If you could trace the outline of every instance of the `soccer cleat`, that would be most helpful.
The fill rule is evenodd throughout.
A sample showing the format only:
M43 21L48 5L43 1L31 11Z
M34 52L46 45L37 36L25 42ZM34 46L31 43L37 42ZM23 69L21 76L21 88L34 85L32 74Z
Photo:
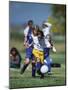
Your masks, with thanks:
M40 69L38 70L37 71L38 75L41 75Z
M52 62L51 67L55 68L53 67L60 68L61 66L61 64L57 63L53 63Z
M37 77L35 76L35 75L31 77L33 78Z
M52 75L52 72L48 72L48 75Z
M44 74L41 74L40 78L43 79L44 79Z

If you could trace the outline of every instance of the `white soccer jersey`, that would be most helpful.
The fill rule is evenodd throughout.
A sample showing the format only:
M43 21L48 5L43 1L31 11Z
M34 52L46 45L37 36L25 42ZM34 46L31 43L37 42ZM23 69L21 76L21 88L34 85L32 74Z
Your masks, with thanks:
M43 28L42 30L44 34L45 38L49 33L50 35L51 26L53 25L49 24L48 27Z
M33 41L33 45L35 49L42 51L43 51L43 48L40 44L37 36L35 36L32 34Z
M29 31L29 26L27 26L24 30L24 36L27 36Z
M46 23L48 27L43 28L42 30L44 34L45 41L46 47L50 48L51 46L51 45L47 38L46 38L48 34L49 36L51 28L52 25L50 23Z

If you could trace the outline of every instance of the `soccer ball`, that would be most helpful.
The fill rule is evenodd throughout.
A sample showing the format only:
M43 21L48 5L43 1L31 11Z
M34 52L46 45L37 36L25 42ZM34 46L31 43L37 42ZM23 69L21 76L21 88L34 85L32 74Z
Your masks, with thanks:
M40 70L42 72L40 73L44 73L43 74L48 72L48 66L47 65L43 65Z

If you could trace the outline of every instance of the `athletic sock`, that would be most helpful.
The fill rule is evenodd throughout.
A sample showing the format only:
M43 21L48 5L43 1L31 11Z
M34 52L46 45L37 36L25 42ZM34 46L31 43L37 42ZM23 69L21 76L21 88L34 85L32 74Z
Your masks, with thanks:
M40 75L41 74L40 69L42 64L39 62L38 61L36 66L37 70L37 73Z
M39 63L38 61L36 65L37 69L40 69L41 65L40 61Z
M39 78L43 79L44 78L44 74L41 73L41 77Z
M26 69L28 65L29 64L24 64L21 70L21 74L23 74Z
M35 63L32 63L32 77L35 77L36 67Z
M48 72L51 72L51 64L49 64L48 67L49 68Z

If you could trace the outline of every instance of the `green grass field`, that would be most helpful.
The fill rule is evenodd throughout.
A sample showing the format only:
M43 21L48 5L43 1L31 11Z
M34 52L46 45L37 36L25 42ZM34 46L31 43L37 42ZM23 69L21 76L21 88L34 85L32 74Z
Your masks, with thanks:
M52 53L51 51L51 56L53 60L53 62L56 62L61 64L61 68L52 68L52 75L45 74L45 78L44 79L40 79L39 75L36 75L36 78L32 78L31 75L31 63L23 75L20 74L20 69L11 69L10 67L10 77L9 75L10 81L9 79L10 88L20 88L33 87L48 86L54 86L65 85L66 83L66 82L65 78L66 80L65 75L65 42L64 38L62 39L62 38L60 39L57 39L57 43L55 38L55 44L57 51L57 53ZM23 41L22 40L18 40L12 39L10 41L10 48L13 46L15 46L19 51L22 57L22 64L25 58L25 50L23 45ZM63 41L60 40L63 39L61 40Z

